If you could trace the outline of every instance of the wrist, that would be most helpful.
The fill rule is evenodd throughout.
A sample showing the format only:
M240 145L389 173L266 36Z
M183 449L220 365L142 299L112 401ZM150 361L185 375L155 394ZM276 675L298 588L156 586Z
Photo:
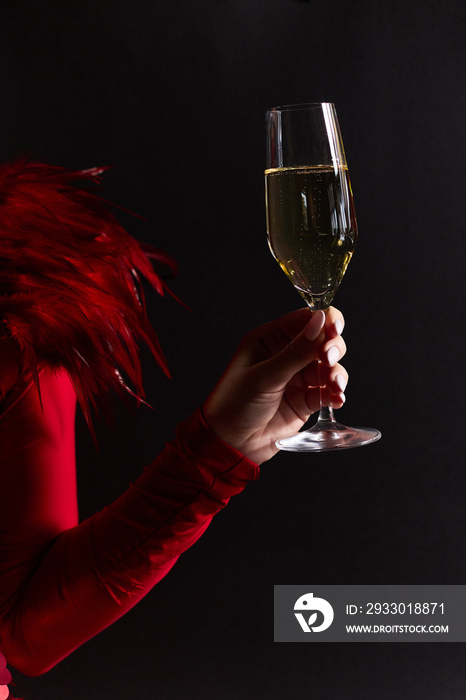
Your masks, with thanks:
M266 439L257 434L251 434L250 429L239 426L235 422L233 415L227 416L221 416L212 406L208 398L205 403L201 406L201 414L208 429L219 439L241 454L253 463L259 465L271 458L278 451L273 444L269 445Z

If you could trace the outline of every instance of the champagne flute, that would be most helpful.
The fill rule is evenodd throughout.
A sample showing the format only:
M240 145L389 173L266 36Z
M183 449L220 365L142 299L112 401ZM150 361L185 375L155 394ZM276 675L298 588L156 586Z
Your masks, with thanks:
M353 200L346 159L335 107L332 103L309 103L272 108L267 111L267 156L265 176L268 242L272 253L280 266L312 311L328 309L341 282L352 255L357 240L357 228ZM350 448L372 443L382 436L376 429L346 427L335 420L332 407L324 405L321 392L321 405L317 423L310 429L301 431L296 435L278 440L276 444L281 450L296 451L318 451Z

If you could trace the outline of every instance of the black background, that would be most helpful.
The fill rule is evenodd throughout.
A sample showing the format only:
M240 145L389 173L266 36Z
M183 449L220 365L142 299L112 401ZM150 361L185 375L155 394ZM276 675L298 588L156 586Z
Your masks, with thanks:
M192 310L149 293L151 315L168 357L173 377L169 382L146 356L146 385L154 410L141 409L135 417L117 406L116 430L99 425L100 455L96 454L81 418L78 422L80 509L84 518L116 497L173 435L174 426L204 399L245 331L300 306L300 299L269 254L265 237L263 181L265 108L273 105L305 101L334 101L337 107L353 183L360 234L357 250L335 302L346 315L347 366L351 377L341 421L380 427L384 439L369 448L314 456L281 454L262 467L261 478L219 514L206 534L137 608L41 678L29 679L16 672L17 692L32 700L122 700L127 697L173 699L209 696L223 700L289 698L463 698L466 685L462 644L273 644L273 584L466 584L465 535L463 298L465 169L465 10L462 1L341 0L189 0L45 2L14 1L1 4L0 158L24 155L75 168L114 164L105 181L104 196L147 217L147 223L125 219L132 233L171 252L181 268L173 287Z

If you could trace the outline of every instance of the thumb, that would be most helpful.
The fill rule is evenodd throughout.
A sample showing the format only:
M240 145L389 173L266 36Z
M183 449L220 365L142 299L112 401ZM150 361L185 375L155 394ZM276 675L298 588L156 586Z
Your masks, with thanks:
M325 324L325 313L322 311L315 311L311 319L298 336L297 336L276 355L266 362L267 370L267 381L270 389L271 379L275 388L281 388L287 384L295 374L306 366L318 357L321 342L316 342Z

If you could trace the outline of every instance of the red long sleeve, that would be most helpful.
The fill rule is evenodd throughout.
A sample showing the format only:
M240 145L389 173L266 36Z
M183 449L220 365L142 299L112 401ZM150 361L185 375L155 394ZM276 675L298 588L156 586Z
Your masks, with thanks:
M41 374L42 411L31 378L10 368L3 390L0 414L0 647L10 664L29 675L42 674L80 645L119 618L139 601L171 568L179 556L201 536L216 513L251 480L258 478L258 467L214 435L205 424L199 410L178 427L177 436L114 503L78 525L75 478L74 431L75 396L67 376L44 370Z

